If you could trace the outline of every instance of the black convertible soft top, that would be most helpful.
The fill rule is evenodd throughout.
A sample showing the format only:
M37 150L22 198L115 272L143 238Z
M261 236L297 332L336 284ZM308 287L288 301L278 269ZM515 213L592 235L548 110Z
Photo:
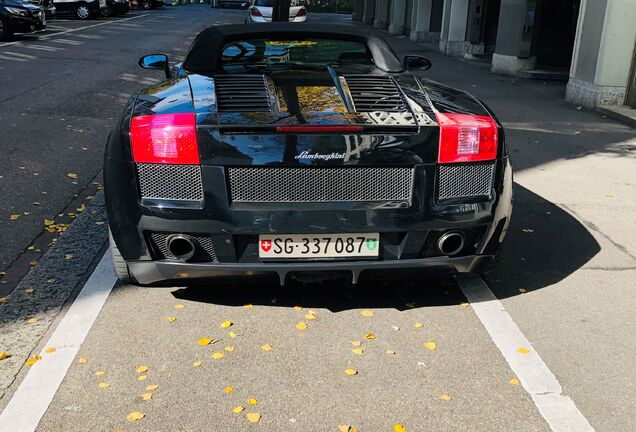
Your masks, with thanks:
M360 42L366 44L378 68L388 72L403 72L402 65L391 48L374 30L365 28L341 25L304 23L261 23L257 24L244 24L210 27L202 31L195 39L183 64L185 70L196 73L213 73L218 71L222 48L228 42L247 38L251 39L266 38L276 40L307 38L320 38L346 40Z

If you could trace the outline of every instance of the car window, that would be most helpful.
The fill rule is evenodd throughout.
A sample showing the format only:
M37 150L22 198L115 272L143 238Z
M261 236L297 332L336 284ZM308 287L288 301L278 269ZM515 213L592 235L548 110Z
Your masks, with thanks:
M367 48L366 44L360 42L330 39L315 39L284 40L256 39L233 41L225 44L222 50L221 62L223 66L240 65L246 66L264 64L319 64L323 65L351 63L367 65L373 64L373 59Z

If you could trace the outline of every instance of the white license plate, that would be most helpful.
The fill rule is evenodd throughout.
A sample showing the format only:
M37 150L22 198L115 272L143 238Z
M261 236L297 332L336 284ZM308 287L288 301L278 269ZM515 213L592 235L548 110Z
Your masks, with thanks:
M346 234L305 234L283 235L259 235L259 258L283 258L306 259L360 257L379 257L379 233L348 233Z

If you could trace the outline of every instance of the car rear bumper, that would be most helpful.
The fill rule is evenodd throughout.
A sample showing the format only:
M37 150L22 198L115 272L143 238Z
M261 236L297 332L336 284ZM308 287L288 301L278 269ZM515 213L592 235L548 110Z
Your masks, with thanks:
M435 257L420 259L364 261L316 261L264 263L192 263L168 261L136 261L128 262L129 271L134 280L140 284L145 285L167 282L176 284L208 279L238 277L251 278L267 276L277 276L282 286L289 275L296 273L325 273L344 272L349 274L353 283L357 283L361 275L368 272L379 271L388 273L408 271L428 273L436 275L462 273L470 272L481 273L490 269L495 261L495 255L472 255L461 257Z

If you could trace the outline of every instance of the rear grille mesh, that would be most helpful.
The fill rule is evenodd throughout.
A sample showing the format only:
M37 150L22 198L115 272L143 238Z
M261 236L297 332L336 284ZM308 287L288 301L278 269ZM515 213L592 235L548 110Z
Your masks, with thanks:
M196 234L188 234L193 241L196 248L194 256L188 261L193 262L218 262L212 239L208 236ZM169 259L173 260L177 259L169 250L167 244L167 240L171 233L160 233L154 232L149 234L150 239L154 247L156 259Z
M184 200L198 201L203 200L203 192L201 176L201 170L199 165L172 165L140 163L136 165L140 189L141 197L147 199Z
M414 174L412 168L397 167L393 168L228 168L228 174L231 198L233 202L270 202L274 203L299 202L378 201L400 201L411 200Z
M406 110L404 101L394 82L390 76L350 75L346 75L345 79L354 103L356 112L375 112L379 111L388 112L402 112Z
M219 75L215 76L215 87L217 102L217 108L219 112L269 112L271 109L270 99L265 76L261 75L241 75L233 74L231 75Z
M439 166L438 171L438 199L445 199L478 196L490 196L493 185L493 177L495 166L494 162L482 163L443 165Z

